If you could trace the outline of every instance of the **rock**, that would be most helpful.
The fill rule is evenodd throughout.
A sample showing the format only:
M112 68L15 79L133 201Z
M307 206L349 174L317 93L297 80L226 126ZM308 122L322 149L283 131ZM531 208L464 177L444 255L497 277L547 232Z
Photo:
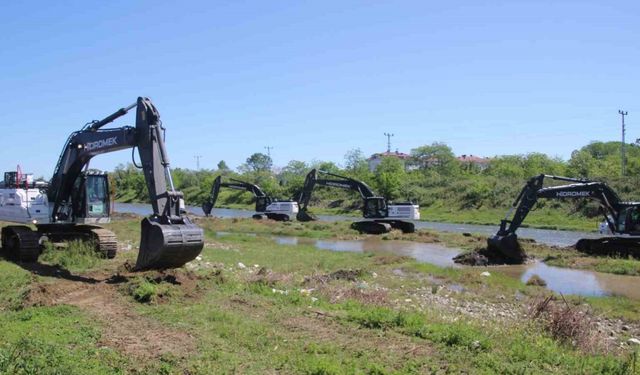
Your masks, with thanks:
M203 256L199 255L195 258L197 261L202 261L202 257Z
M309 289L300 289L300 294L304 295L308 295L307 296L311 294L311 292L315 289L311 288Z
M624 331L628 331L630 330L630 326L628 325L624 325L620 328Z
M627 341L628 344L636 345L640 345L640 340L636 338L629 338Z
M314 297L311 297L311 301L314 303L318 301L318 298Z
M257 264L254 264L253 266L254 268L258 268L261 267Z
M372 276L373 278L377 278L378 276L379 275L375 272L372 272Z
M480 341L476 340L471 343L471 347L474 349L476 349L480 348Z
M480 274L480 275L484 277L488 277L492 275L487 271L485 271Z
M246 264L245 266L242 262L238 262L237 267L241 269L246 269Z

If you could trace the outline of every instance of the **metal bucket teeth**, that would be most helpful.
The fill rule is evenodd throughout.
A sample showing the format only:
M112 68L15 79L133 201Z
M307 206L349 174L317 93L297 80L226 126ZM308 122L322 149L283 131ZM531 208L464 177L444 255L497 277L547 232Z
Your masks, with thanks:
M141 223L141 236L140 249L136 263L136 270L153 269L177 268L198 257L204 246L204 235L202 229L186 220L184 224L161 224L147 218L144 218Z

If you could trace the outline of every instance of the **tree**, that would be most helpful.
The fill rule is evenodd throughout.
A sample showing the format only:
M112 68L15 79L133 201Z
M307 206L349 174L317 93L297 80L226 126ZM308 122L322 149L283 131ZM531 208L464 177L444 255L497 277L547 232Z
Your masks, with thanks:
M366 174L368 171L368 164L363 152L358 148L350 150L346 153L344 157L345 161L345 169L355 175Z
M454 174L459 169L457 159L449 146L443 143L435 142L430 145L425 145L411 150L411 155L412 163L422 170L435 169L444 174Z
M246 164L250 170L257 172L264 171L269 171L272 166L272 159L268 155L261 153L254 153L246 160Z
M302 161L295 160L291 160L282 170L282 174L291 174L300 176L304 176L308 171L308 167L306 163Z
M385 157L377 167L375 173L375 177L374 179L379 193L388 200L396 199L399 195L401 186L406 177L404 165L399 159L391 157Z
M217 165L217 169L220 171L229 171L230 169L224 160L221 160Z
M595 161L592 155L588 151L582 150L576 150L572 152L568 167L569 174L578 177L583 177L587 178L591 176L594 168Z

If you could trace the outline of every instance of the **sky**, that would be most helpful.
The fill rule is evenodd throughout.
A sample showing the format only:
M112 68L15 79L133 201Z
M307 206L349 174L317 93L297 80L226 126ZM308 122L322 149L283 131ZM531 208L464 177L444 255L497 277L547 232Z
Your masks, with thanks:
M100 119L144 96L152 98L167 130L167 145L172 167L196 169L196 155L200 155L200 168L214 168L221 159L234 169L255 152L265 152L268 145L275 165L284 166L289 160L342 162L346 152L359 147L366 155L387 150L385 132L392 133L392 149L404 152L432 142L446 142L455 153L488 156L540 152L568 159L573 151L595 140L620 140L620 109L627 110L627 140L640 139L639 73L640 3L608 1L270 1L54 1L4 2L0 7L0 164L8 171L20 164L24 170L49 178L68 135L93 119ZM90 166L108 171L131 160L130 150L95 157ZM132 114L116 122L115 126L132 125L135 120Z

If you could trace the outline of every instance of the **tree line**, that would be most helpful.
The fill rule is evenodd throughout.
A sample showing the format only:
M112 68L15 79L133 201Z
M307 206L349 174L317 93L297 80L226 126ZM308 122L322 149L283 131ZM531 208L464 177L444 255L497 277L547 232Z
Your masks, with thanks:
M254 153L236 170L230 169L224 161L220 161L215 169L195 170L177 168L172 171L172 176L177 189L184 193L187 204L199 206L208 196L215 177L219 174L257 184L270 196L282 199L296 198L303 185L306 174L313 168L348 176L365 182L377 193L392 201L411 201L425 207L440 205L462 210L469 209L500 208L509 206L528 178L542 173L565 176L585 178L607 182L625 199L639 198L638 179L640 172L640 147L630 143L626 148L627 176L621 176L621 166L620 142L593 142L573 152L567 161L541 153L531 153L524 155L504 155L491 158L485 166L458 160L448 145L438 142L411 150L410 157L405 160L393 157L383 157L374 172L369 170L367 159L361 150L355 149L347 152L341 165L328 161L308 162L293 160L281 168L274 168L270 157L262 153ZM132 165L118 165L111 174L116 200L123 202L136 202L148 200L148 194L142 173ZM347 210L359 207L360 201L356 194L338 189L318 188L314 196L313 206L341 208ZM581 201L544 203L570 212L590 216L598 214L594 204ZM253 199L249 193L225 190L220 193L219 205L250 205Z

